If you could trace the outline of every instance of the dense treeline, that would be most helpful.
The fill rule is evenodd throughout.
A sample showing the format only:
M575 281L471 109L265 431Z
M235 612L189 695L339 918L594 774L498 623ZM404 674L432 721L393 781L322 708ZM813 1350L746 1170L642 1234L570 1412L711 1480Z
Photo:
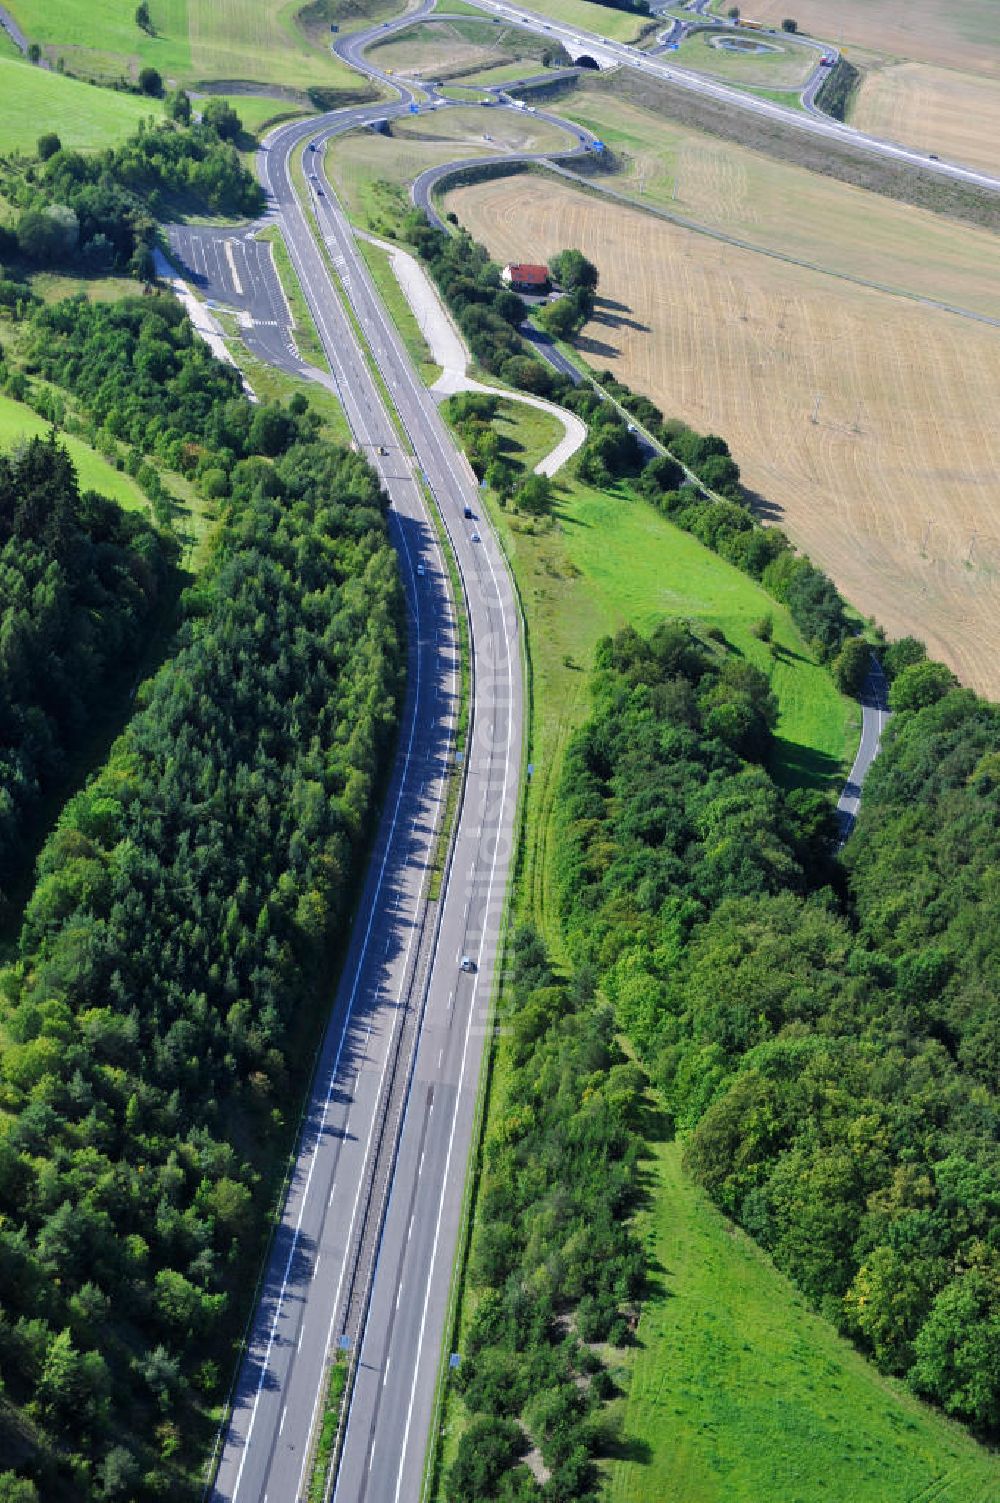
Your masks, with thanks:
M771 712L764 686L734 657L719 663L681 627L662 626L647 642L627 632L599 649L592 716L568 753L560 800L558 881L567 935L579 963L594 965L620 1025L633 1040L687 1145L687 1164L724 1210L750 1231L820 1308L890 1371L993 1439L1000 1433L1000 1113L1000 918L996 872L1000 863L1000 710L979 700L908 641L887 652L896 714L868 782L858 830L844 852L845 873L831 858L829 817L815 795L781 793L764 770Z
M245 399L238 371L216 359L194 331L181 306L169 295L153 295L94 304L81 297L28 309L27 369L72 393L89 416L81 435L102 452L116 453L119 442L128 444L137 461L141 455L192 479L209 498L225 497L234 488L246 488L248 472L264 479L271 474L270 460L314 437L320 422L301 397L284 408L275 404L251 404ZM142 480L142 462L135 465Z
M0 1448L50 1498L170 1499L189 1495L191 1463L204 1455L208 1410L222 1399L241 1315L259 1262L266 1199L259 1181L284 1120L309 1008L328 992L331 954L346 923L374 799L391 748L402 669L400 594L376 478L358 455L300 436L273 459L229 460L225 511L212 564L188 593L177 654L141 692L140 708L102 771L72 800L44 849L20 940L20 958L0 976ZM194 448L223 413L238 436L258 420L243 398L214 402L212 372L203 392L197 363L183 361L174 394L147 415L151 429L186 420L176 404L191 404ZM117 328L114 309L99 313L97 328ZM128 382L119 375L119 404L128 405Z
M0 459L0 911L4 887L18 872L19 841L26 816L64 768L67 754L100 710L109 682L133 664L148 638L151 619L164 585L168 560L162 540L146 520L89 491L81 495L74 466L53 432L49 439L34 438Z
M9 165L3 179L3 194L19 211L15 228L0 230L0 254L17 250L30 262L47 265L80 262L95 270L126 267L140 277L151 277L157 217L162 217L172 200L185 199L214 213L238 215L258 213L264 204L261 190L229 138L224 119L222 134L210 120L190 125L179 121L148 121L123 144L86 155L60 146L40 163Z
M468 1283L476 1293L475 1314L463 1340L463 1361L455 1378L470 1417L448 1476L448 1496L470 1503L491 1499L587 1503L598 1495L594 1458L602 1447L601 1406L615 1388L591 1343L625 1343L644 1280L644 1254L628 1223L637 1199L645 1077L617 1044L611 1010L595 998L591 974L583 969L572 984L556 980L538 937L527 928L516 935L505 1003L509 1010L502 1106L485 1141ZM542 1487L520 1458L535 1445L550 1476Z

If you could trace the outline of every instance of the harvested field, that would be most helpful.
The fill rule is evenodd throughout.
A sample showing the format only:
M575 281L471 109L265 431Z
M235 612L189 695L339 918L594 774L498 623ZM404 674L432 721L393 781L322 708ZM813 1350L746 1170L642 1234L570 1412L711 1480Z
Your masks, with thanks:
M858 46L879 52L996 78L1000 77L1000 9L995 0L920 0L835 0L797 0L792 10L801 31L847 46ZM778 27L789 11L787 0L753 0L752 15L769 26Z
M850 123L861 130L938 154L944 158L996 173L1000 171L1000 78L983 78L913 62L905 62L867 72L851 113Z
M563 245L579 246L601 269L602 306L580 341L582 353L701 430L725 434L749 484L796 542L829 571L850 601L896 634L913 632L973 686L1000 695L1000 438L991 416L1000 402L1000 331L711 240L545 178L523 176L454 190L447 204L498 259L546 259Z
M667 121L653 112L600 91L587 90L571 94L558 108L602 137L614 151L616 170L592 179L714 230L822 268L1000 318L1000 240L997 236L911 207Z

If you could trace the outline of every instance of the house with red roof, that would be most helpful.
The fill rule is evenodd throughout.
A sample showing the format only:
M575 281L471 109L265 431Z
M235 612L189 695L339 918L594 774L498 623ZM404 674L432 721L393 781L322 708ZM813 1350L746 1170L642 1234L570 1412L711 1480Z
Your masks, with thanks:
M547 266L523 263L511 263L503 267L501 274L502 281L514 291L537 293L545 291L549 283L549 275Z

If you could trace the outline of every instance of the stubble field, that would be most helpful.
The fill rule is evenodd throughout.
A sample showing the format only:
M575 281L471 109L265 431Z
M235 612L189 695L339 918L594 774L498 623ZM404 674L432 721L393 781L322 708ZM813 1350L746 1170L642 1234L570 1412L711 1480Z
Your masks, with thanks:
M788 255L841 276L851 276L1000 319L1000 240L994 233L895 201L668 120L605 89L588 86L559 102L559 111L588 126L614 150L613 169L597 180L634 198L776 254Z
M975 76L915 62L902 62L867 72L851 113L850 123L863 131L907 144L951 160L1000 174L1000 78Z
M916 633L967 682L993 695L1000 693L1000 440L990 416L1000 401L1000 332L933 309L722 244L540 177L521 177L454 190L447 204L498 259L545 259L565 244L578 246L600 266L603 304L580 342L588 360L652 396L666 412L727 437L748 483L797 543L830 572L849 599L895 634Z
M995 0L950 0L946 5L937 0L835 0L797 0L791 10L802 32L834 41L849 49L853 46L995 78L1000 77L1000 9ZM752 15L769 27L778 27L789 12L788 0L753 0Z

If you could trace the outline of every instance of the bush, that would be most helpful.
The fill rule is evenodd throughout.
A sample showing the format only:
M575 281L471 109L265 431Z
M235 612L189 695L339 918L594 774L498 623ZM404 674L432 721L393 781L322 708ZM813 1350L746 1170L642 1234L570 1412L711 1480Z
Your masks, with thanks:
M903 669L893 681L889 697L890 708L896 712L920 710L936 703L958 684L954 676L946 665L933 661L918 661Z
M211 98L203 105L202 122L213 129L221 139L230 142L237 142L243 133L243 124L237 112L224 98Z
M60 150L62 145L60 138L55 132L47 132L39 137L37 143L37 155L41 161L46 162Z
M927 655L925 644L910 635L890 643L881 654L882 665L887 677L891 680L895 679L905 668L925 660Z
M163 93L163 80L158 70L151 66L145 66L140 71L138 77L138 87L141 92L151 97L161 97Z
M832 665L832 671L835 682L842 693L855 697L860 696L871 669L872 651L870 646L862 637L848 637Z

